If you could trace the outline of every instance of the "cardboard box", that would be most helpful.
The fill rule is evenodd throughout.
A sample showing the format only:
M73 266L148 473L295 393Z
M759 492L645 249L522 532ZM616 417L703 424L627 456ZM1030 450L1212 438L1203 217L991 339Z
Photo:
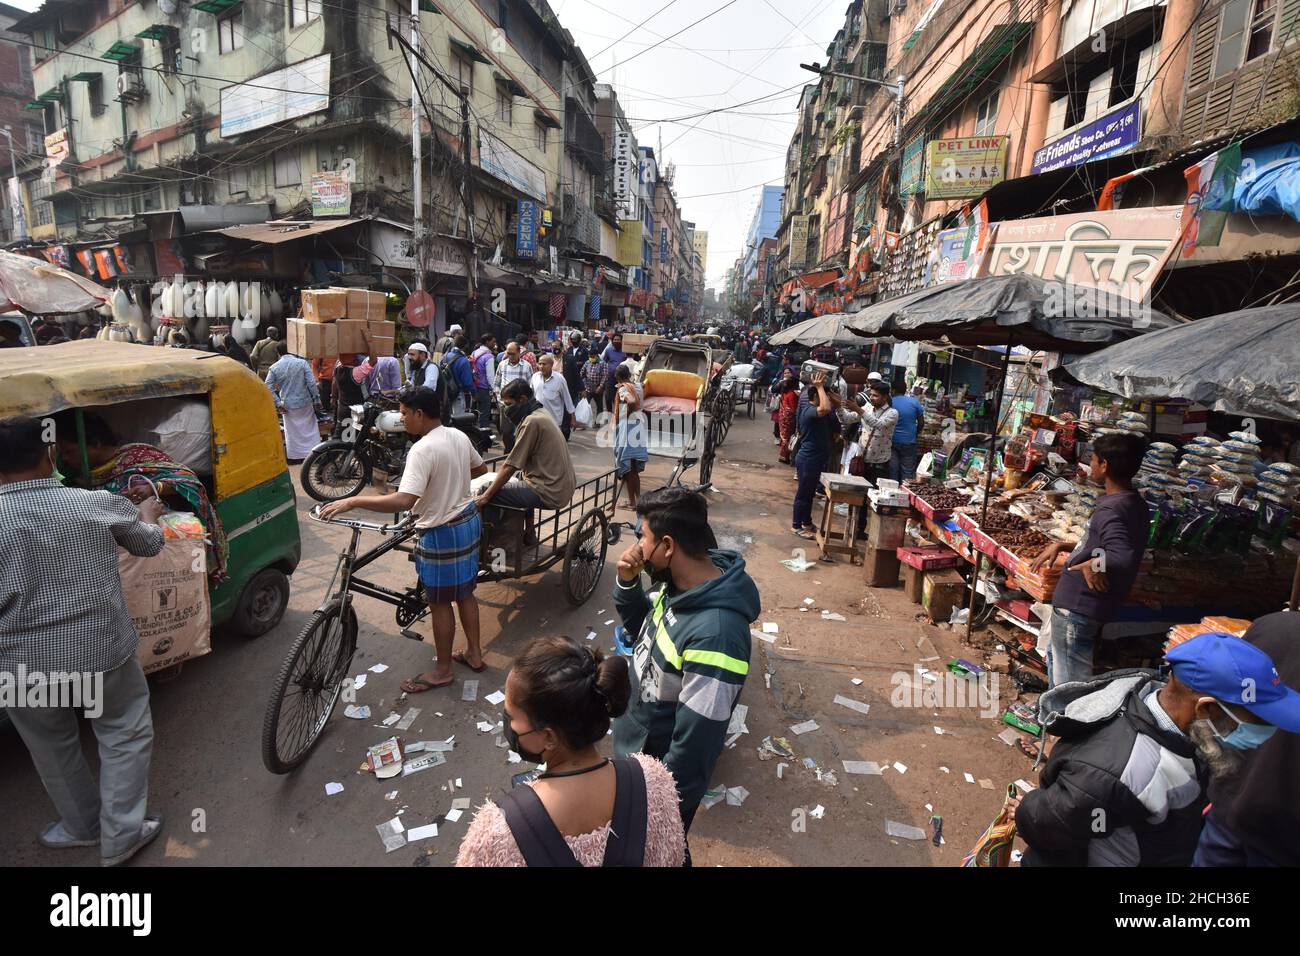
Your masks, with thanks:
M386 320L372 320L367 323L370 336L384 338L395 338L396 330L396 326L395 322Z
M369 346L367 341L368 329L368 324L365 320L359 319L346 318L337 320L333 325L338 331L338 348L341 354L364 352L368 351Z
M287 324L287 340L290 352L305 359L330 358L339 355L337 326L334 322L326 324L302 319L288 319Z
M385 319L387 304L387 297L385 293L359 289L345 289L347 298L346 313L348 318L356 320L371 321L381 321Z
M864 559L864 580L869 587L892 587L898 584L901 564L897 556L896 549L868 547Z
M644 356L652 343L662 337L658 335L632 333L622 333L623 350L625 354ZM604 343L601 347L603 352Z
M348 293L343 290L325 289L327 290L303 290L301 295L303 318L308 321L318 323L331 323L341 318L347 317Z
M868 513L867 533L871 548L886 549L893 551L903 546L907 519L906 513L894 515L881 514L876 508L872 508ZM895 561L899 560L895 554Z
M961 575L954 570L925 573L924 578L921 602L934 622L941 623L949 621L953 609L964 607L966 584Z
M393 337L383 337L370 335L370 352L376 359L379 358L394 355L395 341Z

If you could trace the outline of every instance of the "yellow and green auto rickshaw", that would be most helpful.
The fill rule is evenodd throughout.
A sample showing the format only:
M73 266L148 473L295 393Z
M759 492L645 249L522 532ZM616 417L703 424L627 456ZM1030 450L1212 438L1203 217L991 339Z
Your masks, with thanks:
M89 339L32 349L0 349L0 416L56 416L76 427L82 462L78 474L92 473L86 448L85 421L92 415L108 423L120 443L139 442L155 446L197 474L224 529L229 548L224 580L210 586L211 626L228 625L235 631L254 638L277 626L289 602L289 578L300 560L301 548L294 489L287 467L272 394L253 371L222 354Z

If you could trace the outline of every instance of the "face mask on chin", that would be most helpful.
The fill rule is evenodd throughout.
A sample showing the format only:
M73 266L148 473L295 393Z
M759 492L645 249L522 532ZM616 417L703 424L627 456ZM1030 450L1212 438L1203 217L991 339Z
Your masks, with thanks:
M1215 736L1226 746L1238 750L1251 750L1255 749L1272 737L1277 728L1273 725L1248 723L1239 719L1220 702L1215 701L1220 710L1236 724L1236 729L1224 736L1214 727Z

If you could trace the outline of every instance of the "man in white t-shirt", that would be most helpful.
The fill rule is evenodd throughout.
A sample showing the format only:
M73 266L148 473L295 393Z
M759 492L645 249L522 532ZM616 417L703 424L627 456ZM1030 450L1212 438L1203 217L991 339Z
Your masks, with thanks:
M421 387L402 394L401 409L407 433L420 437L408 453L399 489L392 494L359 496L325 504L320 513L328 519L358 508L387 513L412 512L419 533L415 557L421 588L429 605L437 657L434 670L403 681L400 688L409 695L453 684L452 661L462 663L477 673L485 670L480 647L479 607L474 594L478 575L481 520L470 492L470 481L488 470L464 432L442 426L442 391ZM456 604L467 641L467 651L452 653L456 626L452 604Z

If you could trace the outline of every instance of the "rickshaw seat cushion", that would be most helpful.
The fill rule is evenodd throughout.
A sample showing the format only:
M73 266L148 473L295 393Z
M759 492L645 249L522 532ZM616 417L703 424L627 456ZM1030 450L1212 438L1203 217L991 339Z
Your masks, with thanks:
M643 381L644 398L664 398L687 399L693 404L703 394L704 382L700 375L692 372L663 369L654 369L645 374Z
M642 409L645 413L655 415L687 415L694 414L697 409L697 403L695 399L667 396L654 396L643 399Z

